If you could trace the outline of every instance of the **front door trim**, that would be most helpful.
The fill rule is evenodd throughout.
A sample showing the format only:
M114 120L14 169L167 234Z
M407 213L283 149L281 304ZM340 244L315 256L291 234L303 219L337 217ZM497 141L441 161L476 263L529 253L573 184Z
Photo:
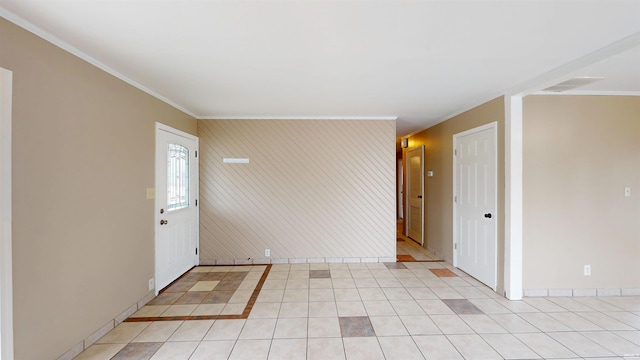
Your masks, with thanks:
M154 278L156 281L154 291L157 296L161 288L157 282L159 272L158 263L158 256L157 251L159 238L158 233L161 213L157 210L165 206L159 204L158 196L155 196L154 203ZM195 142L196 152L197 154L199 147L199 141L198 137L171 127L161 123L156 122L155 131L155 141L157 144L159 131L163 131L190 139ZM198 203L199 193L199 181L195 180L194 185L196 206L195 217L195 246L197 250L199 250L199 207ZM157 153L154 157L155 191L158 191L158 175L155 167L157 167ZM199 159L196 154L195 170L194 168L195 178L199 180ZM199 251L197 251L194 261L195 266L199 265ZM158 146L154 145L154 149Z

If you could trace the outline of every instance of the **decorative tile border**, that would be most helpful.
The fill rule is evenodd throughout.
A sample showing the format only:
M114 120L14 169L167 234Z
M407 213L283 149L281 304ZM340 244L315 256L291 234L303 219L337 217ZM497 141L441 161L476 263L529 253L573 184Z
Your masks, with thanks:
M271 269L272 265L270 264L266 264L262 275L257 284L242 313L242 314L207 315L170 316L137 317L130 317L125 320L125 322L164 321L189 320L218 320L222 319L226 320L237 319L247 319L255 303L265 281ZM161 293L189 273L188 272L167 286ZM237 266L254 266L252 265L234 265Z

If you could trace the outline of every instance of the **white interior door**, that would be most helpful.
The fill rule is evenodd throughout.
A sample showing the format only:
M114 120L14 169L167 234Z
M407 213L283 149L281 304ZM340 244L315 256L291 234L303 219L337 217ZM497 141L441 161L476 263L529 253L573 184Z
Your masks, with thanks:
M156 294L165 287L192 267L198 264L198 216L197 205L198 183L198 166L197 157L198 139L193 136L157 123L156 134L156 217L155 262Z
M404 219L404 210L403 189L404 183L403 185L404 180L403 175L403 167L402 160L398 160L397 165L397 186L398 206L397 213L398 219Z
M424 145L407 151L407 214L406 218L407 236L424 246L423 226L424 216L424 197L423 199L424 179L423 173L424 166L423 162L424 154Z
M496 286L497 266L496 250L497 246L496 227L497 179L497 129L496 122L458 134L454 135L454 198L455 202L454 219L454 265L495 290Z

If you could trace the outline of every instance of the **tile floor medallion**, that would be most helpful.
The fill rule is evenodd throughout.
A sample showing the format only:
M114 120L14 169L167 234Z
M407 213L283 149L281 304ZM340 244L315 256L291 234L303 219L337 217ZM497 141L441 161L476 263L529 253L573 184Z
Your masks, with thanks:
M271 265L239 265L237 266L200 266L194 268L169 285L156 297L126 320L126 322L166 321L191 320L240 319L246 319L249 315L264 283L268 276Z

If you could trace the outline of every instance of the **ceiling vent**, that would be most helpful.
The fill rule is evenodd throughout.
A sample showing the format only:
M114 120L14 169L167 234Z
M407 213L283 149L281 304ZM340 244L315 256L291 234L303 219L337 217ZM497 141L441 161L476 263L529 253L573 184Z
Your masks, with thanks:
M555 92L563 92L567 91L599 81L605 79L602 77L577 77L552 86L545 89L542 91Z

